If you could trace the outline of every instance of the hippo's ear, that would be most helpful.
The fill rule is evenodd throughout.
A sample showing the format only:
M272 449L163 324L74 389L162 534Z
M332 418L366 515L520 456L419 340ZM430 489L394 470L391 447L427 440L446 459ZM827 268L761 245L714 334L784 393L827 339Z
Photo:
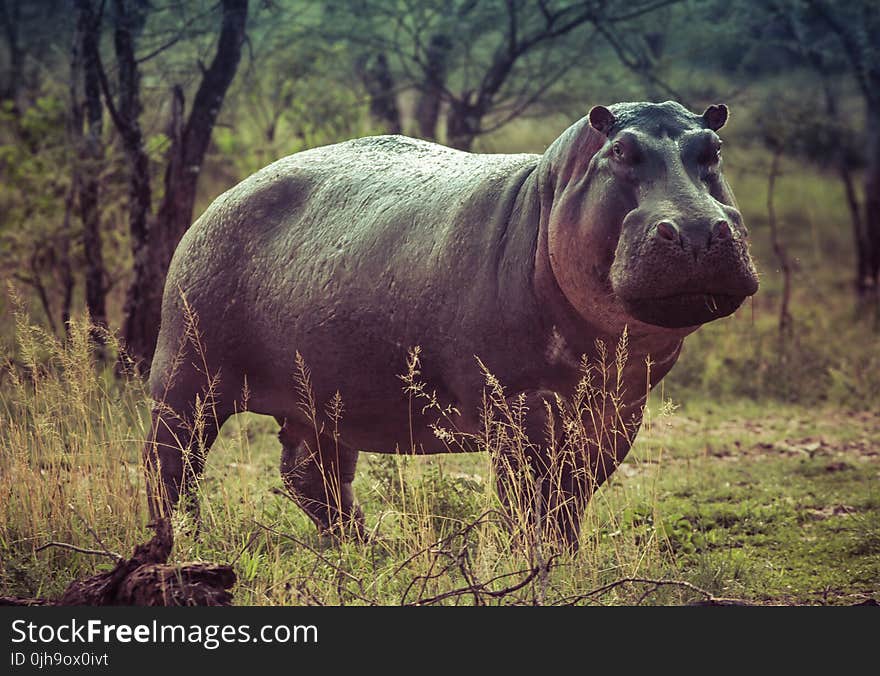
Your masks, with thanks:
M726 105L722 104L715 104L708 107L704 112L702 117L707 128L717 131L723 127L727 121L728 117L728 109Z
M616 120L612 112L606 107L600 105L594 107L590 110L588 115L591 126L607 137Z

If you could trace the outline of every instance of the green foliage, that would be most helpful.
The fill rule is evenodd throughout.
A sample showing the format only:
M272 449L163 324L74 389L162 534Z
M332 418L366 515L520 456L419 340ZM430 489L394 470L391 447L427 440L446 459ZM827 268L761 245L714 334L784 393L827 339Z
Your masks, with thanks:
M31 229L31 219L37 228L48 220L57 218L62 211L70 179L68 170L71 156L66 137L67 112L64 105L57 97L47 96L39 99L21 115L16 114L7 105L0 113L0 123L7 132L0 137L0 174L3 178L1 194L3 219L0 225L7 236L21 236Z
M47 294L46 288L56 290L62 286L59 265L70 258L70 244L76 237L75 225L69 217L72 206L71 179L72 154L67 137L67 111L62 101L57 96L43 96L20 115L7 104L0 112L0 184L0 275L18 280Z
M681 359L664 382L664 389L677 398L707 398L724 401L744 396L755 400L770 399L807 404L832 402L847 408L870 409L880 405L880 372L871 366L877 363L880 339L867 322L853 323L850 307L822 309L796 304L795 325L792 337L780 337L776 315L768 314L750 320L750 308L742 309L736 318L705 327L687 340Z
M224 170L229 171L229 161L235 175L242 178L283 156L307 149L371 133L367 123L366 104L363 94L346 81L346 74L339 69L342 48L331 46L316 54L290 49L267 56L266 66L240 80L231 94L237 104L230 116L234 123L215 129L214 140L219 159L225 164Z

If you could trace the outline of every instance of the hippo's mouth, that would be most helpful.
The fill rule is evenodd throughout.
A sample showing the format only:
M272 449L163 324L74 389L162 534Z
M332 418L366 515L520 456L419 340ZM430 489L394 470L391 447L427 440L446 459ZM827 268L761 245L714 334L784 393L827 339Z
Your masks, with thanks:
M733 295L713 293L691 293L663 297L623 299L626 310L634 318L642 322L667 328L682 328L696 326L730 315L740 307L747 295Z

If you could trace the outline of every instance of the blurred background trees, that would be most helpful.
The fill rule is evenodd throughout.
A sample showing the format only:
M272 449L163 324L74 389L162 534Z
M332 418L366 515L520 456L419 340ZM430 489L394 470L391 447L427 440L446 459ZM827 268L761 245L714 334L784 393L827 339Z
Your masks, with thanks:
M0 0L0 274L34 299L33 310L50 331L63 336L70 314L88 311L95 323L120 332L132 357L148 368L158 329L162 284L175 246L192 221L213 198L255 170L291 152L373 133L403 133L479 152L538 152L592 105L623 100L678 100L695 109L717 101L729 103L734 117L725 132L727 171L754 234L755 249L765 274L764 290L751 311L785 318L792 341L825 302L847 310L846 322L877 316L880 231L880 10L873 1L775 0L760 4L741 0L250 0L73 0Z

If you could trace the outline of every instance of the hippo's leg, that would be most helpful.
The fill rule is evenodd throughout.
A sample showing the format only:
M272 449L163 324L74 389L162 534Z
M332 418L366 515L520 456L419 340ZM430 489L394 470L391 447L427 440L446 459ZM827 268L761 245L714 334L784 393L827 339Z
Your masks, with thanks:
M509 515L521 530L533 533L540 530L544 537L560 542L572 549L577 549L580 523L593 488L589 473L583 466L568 459L553 458L554 451L542 447L525 450L525 459L521 451L505 452L493 458L499 496Z
M195 490L204 468L206 455L217 436L222 425L229 416L226 412L215 411L201 414L199 424L193 424L193 416L184 416L164 404L157 404L153 410L150 437L144 447L143 454L147 478L148 505L153 521L170 516L180 499L184 499L187 510L198 519L199 513L198 497Z
M286 422L278 434L283 447L280 466L281 475L286 488L293 499L315 523L320 533L346 534L352 531L359 537L363 537L363 513L356 504L352 484L355 474L358 452L341 446L326 437L321 438L320 444L304 442L305 433Z
M571 549L578 549L579 543L580 523L592 492L595 488L586 465L564 441L556 441L560 446L552 447L543 444L538 451L535 464L535 473L541 488L542 526L548 538L562 542Z
M493 455L498 493L510 516L522 531L534 533L540 532L548 538L562 543L572 549L577 549L580 523L594 485L588 470L589 462L573 451L563 438L556 438L551 444L547 438L547 416L544 400L553 401L551 392L528 393L526 404L528 411L525 417L522 443L513 444L501 453Z

